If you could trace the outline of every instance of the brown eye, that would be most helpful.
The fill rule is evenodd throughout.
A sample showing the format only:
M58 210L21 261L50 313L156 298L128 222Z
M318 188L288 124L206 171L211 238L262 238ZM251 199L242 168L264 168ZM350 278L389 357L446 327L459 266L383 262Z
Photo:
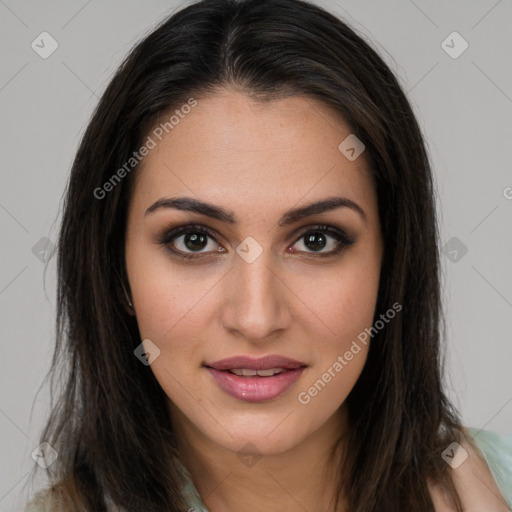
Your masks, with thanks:
M203 233L189 232L184 235L180 235L184 237L182 242L184 246L188 249L192 251L200 251L206 247L208 239L208 235Z
M209 255L207 253L213 253L225 252L215 241L215 237L212 231L205 227L200 225L188 225L176 228L165 234L159 242L161 244L165 246L173 253L184 258L198 258ZM209 250L205 250L208 246L209 239L214 241L213 247ZM216 244L219 248L216 250L214 249Z
M304 236L304 245L309 249L316 252L322 250L328 243L328 236L321 232L315 232Z
M347 234L342 231L327 225L325 226L318 226L303 233L299 239L294 245L301 241L306 250L300 249L297 252L303 252L307 254L316 254L319 256L332 256L337 254L344 248L353 244L354 240L346 235Z

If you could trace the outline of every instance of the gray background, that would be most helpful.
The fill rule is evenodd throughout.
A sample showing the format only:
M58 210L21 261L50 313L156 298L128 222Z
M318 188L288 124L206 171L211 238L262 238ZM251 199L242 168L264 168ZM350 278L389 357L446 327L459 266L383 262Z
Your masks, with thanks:
M399 77L411 101L427 139L438 185L442 245L448 244L443 263L443 288L448 324L448 392L462 412L465 425L512 434L511 337L512 303L512 166L510 157L512 100L512 0L450 1L322 1L316 3L339 14L372 44ZM60 203L74 154L92 111L117 66L135 42L150 31L162 18L186 3L173 1L28 1L0 0L0 38L1 42L0 93L2 151L1 156L0 219L1 234L0 297L1 326L0 459L0 512L22 510L29 488L28 472L35 463L29 455L38 445L38 434L50 403L45 388L33 402L49 366L54 334L55 258L49 258L47 274L37 248L46 245L42 238L56 241ZM43 60L30 45L45 30L58 42L58 50ZM462 41L446 37L456 30L470 46L455 59L444 50L459 53Z

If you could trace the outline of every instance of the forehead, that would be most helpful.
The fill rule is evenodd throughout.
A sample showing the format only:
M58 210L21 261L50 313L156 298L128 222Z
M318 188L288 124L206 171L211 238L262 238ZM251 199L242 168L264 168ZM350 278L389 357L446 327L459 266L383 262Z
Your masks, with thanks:
M374 193L372 180L364 151L354 162L347 159L337 146L351 134L351 128L338 116L323 104L309 97L295 96L266 103L257 102L240 92L222 90L217 93L198 98L196 106L180 116L179 121L157 138L152 131L148 133L157 144L143 160L141 168L137 171L135 193L136 199L147 203L160 197L182 194L190 195L219 204L230 205L230 209L260 207L272 204L295 204L302 199L306 202L338 193L363 203L371 201ZM170 119L168 114L161 116L159 122L164 123Z

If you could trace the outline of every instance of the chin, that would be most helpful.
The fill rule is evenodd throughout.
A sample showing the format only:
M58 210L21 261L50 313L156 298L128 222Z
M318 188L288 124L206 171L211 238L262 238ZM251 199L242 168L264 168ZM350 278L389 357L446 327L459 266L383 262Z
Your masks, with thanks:
M233 452L251 455L276 455L288 451L308 436L307 424L304 420L300 422L302 429L297 428L297 414L281 412L263 415L257 419L254 414L248 415L233 414L233 418L228 415L224 416L225 420L221 426L217 424L215 429L203 430L203 434L224 448ZM226 429L222 428L229 425Z
M234 434L232 438L225 435L213 440L224 448L235 453L239 456L245 455L258 456L268 456L281 454L291 449L301 442L301 438L296 438L297 432L293 433L289 432L282 435L274 435L267 432L255 431L244 431Z

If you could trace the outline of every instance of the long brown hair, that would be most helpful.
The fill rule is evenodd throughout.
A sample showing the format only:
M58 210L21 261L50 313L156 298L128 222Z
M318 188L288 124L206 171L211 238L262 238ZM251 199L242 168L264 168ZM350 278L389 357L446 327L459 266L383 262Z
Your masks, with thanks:
M221 86L231 84L256 100L269 101L298 93L324 103L338 113L365 145L377 193L385 249L375 318L397 301L403 306L402 313L374 336L364 370L346 402L352 428L338 488L346 494L351 510L361 512L434 511L427 481L445 486L458 510L462 509L447 466L440 455L444 448L463 437L461 423L442 388L440 272L434 184L423 136L407 99L393 74L374 49L340 19L316 6L300 0L203 0L174 13L132 49L103 94L80 143L68 184L58 245L57 337L52 369L52 384L59 396L41 438L59 451L59 459L48 470L52 480L77 510L106 511L107 499L128 511L183 512L188 509L180 494L181 474L174 460L176 442L163 391L149 368L141 364L132 352L141 342L135 318L125 312L122 282L127 287L124 252L127 209L136 166L102 197L97 193L133 155L162 115Z

